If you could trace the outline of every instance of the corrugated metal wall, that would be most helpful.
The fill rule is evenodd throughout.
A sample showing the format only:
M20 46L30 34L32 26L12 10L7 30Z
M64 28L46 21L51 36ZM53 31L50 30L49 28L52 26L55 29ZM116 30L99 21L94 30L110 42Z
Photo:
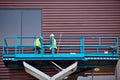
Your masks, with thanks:
M72 36L76 35L74 36L118 36L120 39L120 1L118 0L19 0L21 1L13 0L0 0L0 8L41 8L43 13L43 25L42 29L43 29L42 35L47 36L48 36L52 33L53 33L58 36L62 33L62 35ZM29 80L37 80L28 74L23 70L10 70L6 68L2 60L1 53L0 56L0 80L22 80L20 79Z
M50 7L43 9L43 35L50 35L48 34L53 33L59 36L61 31L63 35L69 35L88 36L119 36L120 32L120 1L116 0L96 0L89 0L87 1L73 1L55 2L46 4Z

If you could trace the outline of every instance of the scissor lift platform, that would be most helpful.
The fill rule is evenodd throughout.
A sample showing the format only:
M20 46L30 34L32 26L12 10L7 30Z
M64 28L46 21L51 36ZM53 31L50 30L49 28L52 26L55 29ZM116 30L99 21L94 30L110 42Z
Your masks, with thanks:
M106 62L113 61L117 61L119 58L119 52L118 41L118 37L113 37L89 36L59 36L51 37L51 38L47 36L44 37L40 36L20 36L8 36L3 38L2 47L2 55L3 61L4 61L6 66L9 67L9 64L12 64L14 67L14 64L17 64L18 66L22 64L22 61L80 61L78 62L83 61L83 62L85 61L87 62L92 61L93 63L96 61L108 61ZM34 44L34 42L36 38L39 38L41 43L41 46L40 53L37 53L36 47ZM51 46L54 47L54 39L56 39L57 43L57 52L53 47L50 51L49 49ZM85 64L89 67L89 65ZM81 68L81 63L80 66Z
M24 67L26 71L27 72L32 75L38 79L47 80L61 80L77 70L81 69L82 68L86 68L105 67L115 67L116 64L119 59L119 55L118 38L116 37L110 37L84 36L62 36L50 37L52 38L45 36L46 37L38 36L34 37L34 36L17 36L13 37L5 37L3 38L2 47L2 57L6 67L11 68L22 68ZM51 77L43 72L32 66L40 65L38 66L40 67L44 66L39 63L43 61L51 62L55 65L55 66L59 68L61 71ZM35 44L34 46L34 42L36 38L39 38L41 44L40 53L37 53L37 50ZM28 63L26 62L30 62L32 61L36 61L39 62L35 65L31 65ZM54 49L54 39L58 40L57 41L57 50ZM59 63L59 65L55 63L54 62L54 61L58 63ZM62 67L65 67L67 67L63 69ZM52 49L49 48L52 47ZM60 67L61 65L63 66L61 67ZM63 63L66 62L68 63ZM50 64L49 67L51 66ZM72 65L71 63L72 61Z
M17 37L4 37L3 40L3 50L2 52L3 60L19 61L20 60L24 61L25 60L118 60L119 58L118 40L118 38L116 37L96 37L84 36L86 37L80 36L64 36L60 37L61 41L60 43L59 41L58 43L59 36L53 37L48 41L50 41L48 45L48 43L45 43L45 39L49 39L49 37L44 37L40 36L35 37L29 36L20 37L16 36ZM40 53L36 53L36 46L34 45L34 41L36 38L40 38L41 46ZM54 38L56 39L58 44L57 45L59 52L54 50L54 48L51 49L51 52L47 53L46 54L46 49L48 49L51 47L49 46L54 46L54 41L53 43ZM30 43L31 44L26 44L26 43ZM65 40L66 42L65 44Z

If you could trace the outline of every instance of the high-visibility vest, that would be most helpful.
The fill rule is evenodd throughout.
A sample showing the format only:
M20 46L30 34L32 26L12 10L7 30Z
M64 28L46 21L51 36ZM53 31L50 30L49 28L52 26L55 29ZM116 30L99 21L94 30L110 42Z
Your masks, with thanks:
M55 38L54 40L54 45L53 48L51 44L50 50L52 48L57 49L57 44Z
M35 42L35 46L41 48L41 44L39 38L37 38Z

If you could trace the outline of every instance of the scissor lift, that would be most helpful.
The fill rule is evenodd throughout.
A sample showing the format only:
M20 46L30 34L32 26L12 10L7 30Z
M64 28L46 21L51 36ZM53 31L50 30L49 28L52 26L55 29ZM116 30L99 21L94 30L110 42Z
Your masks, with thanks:
M119 57L119 56L118 37L109 37L85 36L57 36L50 38L47 36L44 37L40 36L35 36L37 37L31 36L17 36L9 37L9 36L3 38L2 46L3 48L2 54L3 60L6 66L10 68L11 66L10 67L11 63L13 65L12 68L14 65L18 65L15 67L19 68L24 66L26 71L29 72L33 72L29 74L31 74L38 78L39 79L44 78L40 76L42 75L42 76L46 76L44 75L43 74L43 72L38 71L38 70L27 63L28 62L31 61L53 61L53 63L54 65L60 69L61 69L61 72L58 73L56 78L52 78L56 76L50 77L46 75L47 77L47 78L43 80L56 80L57 78L62 79L63 77L60 77L67 73L67 72L63 72L68 70L68 74L65 77L74 72L77 70L77 66L78 68L95 67L99 67L99 66L103 67L103 66L95 64L93 63L98 61L105 62L115 62L115 64L111 65L104 65L104 67L107 66L108 67L115 66L117 61L118 61ZM73 62L73 64L71 65L69 65L69 67L64 69L59 67L61 66L55 63L54 62L55 61L64 61ZM41 46L40 53L37 53L36 47L34 44L34 42L36 38L40 38ZM57 41L57 52L53 47L50 51L49 49L51 46L54 47L54 39L58 40ZM36 73L34 72L36 69L39 73ZM24 61L22 65L21 61ZM64 66L66 65L68 64L64 64ZM41 74L39 74L40 72Z

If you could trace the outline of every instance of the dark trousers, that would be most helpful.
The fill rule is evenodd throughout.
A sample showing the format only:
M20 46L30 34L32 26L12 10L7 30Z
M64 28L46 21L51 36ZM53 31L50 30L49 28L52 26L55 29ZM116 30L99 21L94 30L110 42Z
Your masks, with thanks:
M55 53L57 53L57 49L55 47L54 49ZM52 49L50 49L51 54L52 53Z
M37 47L36 45L36 53L40 53L40 47Z

